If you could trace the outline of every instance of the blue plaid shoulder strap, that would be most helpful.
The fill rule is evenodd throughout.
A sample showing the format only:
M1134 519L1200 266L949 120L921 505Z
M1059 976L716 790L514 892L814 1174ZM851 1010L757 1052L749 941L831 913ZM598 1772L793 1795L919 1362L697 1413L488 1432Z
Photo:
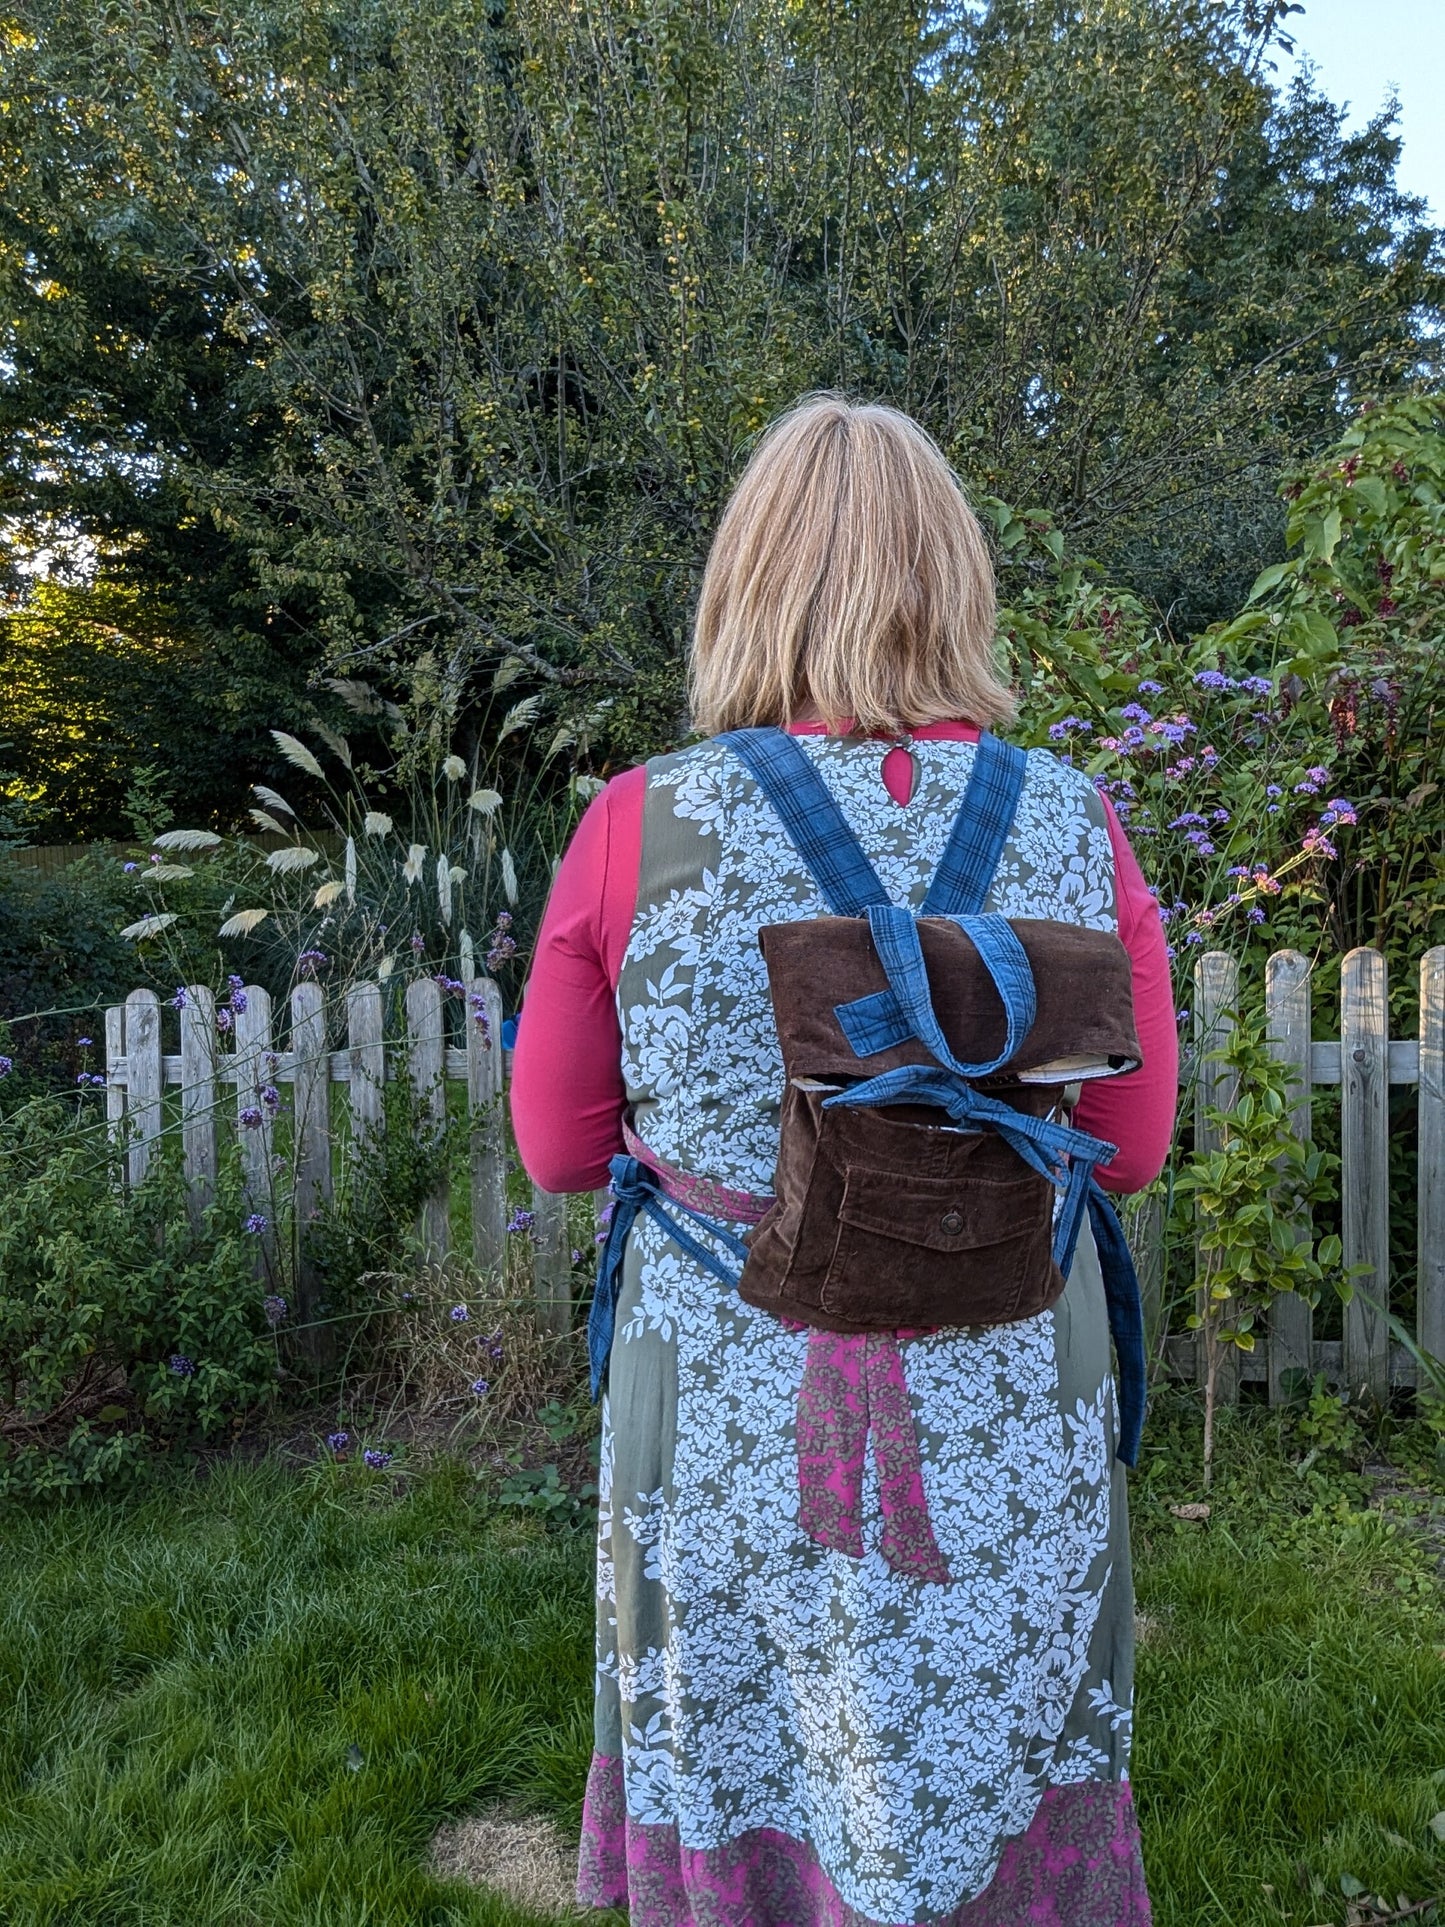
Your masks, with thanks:
M817 769L795 738L776 728L764 727L722 733L716 740L742 760L760 786L833 914L855 917L890 901L885 889ZM924 915L976 915L982 908L1011 827L1028 768L1025 753L983 731L980 736L973 768L938 868L919 912Z

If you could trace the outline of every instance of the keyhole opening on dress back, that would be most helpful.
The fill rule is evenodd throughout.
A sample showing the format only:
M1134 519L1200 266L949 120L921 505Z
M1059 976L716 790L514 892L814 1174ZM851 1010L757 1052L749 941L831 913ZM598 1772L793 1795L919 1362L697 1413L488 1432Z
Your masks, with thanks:
M918 779L918 765L909 740L906 736L891 746L883 758L880 773L888 792L901 807L911 802L915 793Z

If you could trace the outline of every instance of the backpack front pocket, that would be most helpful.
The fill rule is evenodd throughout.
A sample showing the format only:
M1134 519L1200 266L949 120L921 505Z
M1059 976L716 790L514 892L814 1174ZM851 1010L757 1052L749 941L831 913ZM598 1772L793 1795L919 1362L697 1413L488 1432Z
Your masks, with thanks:
M956 1174L934 1175L848 1163L844 1170L835 1241L821 1293L823 1311L844 1321L878 1327L985 1326L1033 1316L1056 1299L1064 1283L1052 1261L1052 1188L1046 1179L1026 1170L1007 1178L982 1175L977 1160L963 1157Z

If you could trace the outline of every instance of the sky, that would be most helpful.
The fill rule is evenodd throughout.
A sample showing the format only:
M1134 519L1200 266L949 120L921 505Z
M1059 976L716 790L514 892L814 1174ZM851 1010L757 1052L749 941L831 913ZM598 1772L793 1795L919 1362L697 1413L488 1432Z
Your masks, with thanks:
M1349 103L1348 128L1354 132L1380 107L1392 86L1399 96L1403 150L1397 177L1402 187L1429 200L1435 222L1445 222L1445 0L1304 0L1304 12L1291 15L1284 28L1296 40L1296 57L1305 56L1316 66L1319 88L1338 105ZM1287 79L1293 65L1280 58L1280 80Z

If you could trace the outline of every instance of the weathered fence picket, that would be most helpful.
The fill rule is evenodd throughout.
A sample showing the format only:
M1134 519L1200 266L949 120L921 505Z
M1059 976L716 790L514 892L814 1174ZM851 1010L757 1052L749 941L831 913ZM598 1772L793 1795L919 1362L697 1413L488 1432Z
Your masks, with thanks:
M238 1137L243 1176L252 1211L259 1215L271 1217L273 1137L271 1105L263 1101L263 1094L273 1088L272 1069L271 997L262 987L250 986L246 991L244 1008L233 1018L235 1041L234 1072Z
M1311 1077L1311 999L1309 963L1298 951L1281 951L1271 956L1266 967L1266 1028L1272 1056L1289 1071L1288 1085L1293 1131L1297 1140L1308 1144L1312 1136ZM1299 1374L1308 1374L1311 1355L1313 1312L1308 1302L1293 1293L1282 1293L1270 1308L1267 1360L1270 1403L1279 1404L1288 1397ZM1308 1225L1301 1225L1301 1234L1307 1235Z
M446 1118L445 1065L445 1027L440 986L430 978L416 978L407 985L405 996L408 1062L414 1098L427 1129L434 1134L441 1131ZM423 1205L421 1227L423 1254L428 1263L441 1263L449 1248L449 1192L444 1177Z
M1422 1351L1445 1359L1445 947L1428 952L1421 964L1418 1076L1418 1204L1417 1341Z
M1347 1386L1383 1400L1389 1386L1389 1332L1384 1310L1389 1294L1388 1002L1385 958L1375 950L1355 949L1344 957L1341 982L1342 1148L1342 1217L1345 1264L1371 1267L1345 1309L1343 1367Z
M125 1008L125 1044L127 1068L127 1105L131 1129L127 1147L127 1180L133 1187L142 1183L148 1172L152 1145L162 1129L162 1047L159 1001L154 991L139 988L128 995Z
M383 1126L385 1069L384 1010L380 985L362 982L349 988L347 1003L347 1071L351 1124L351 1155L363 1158L370 1143Z
M187 1207L192 1223L197 1225L212 1199L217 1171L215 1054L216 1040L214 997L208 986L188 986L180 1015L183 1172L187 1183Z
M292 1194L297 1243L295 1271L296 1317L306 1339L308 1355L320 1365L332 1356L332 1328L321 1320L321 1282L306 1246L305 1232L332 1191L329 1058L323 990L317 982L303 982L293 987L290 1002L293 1103Z
M160 1006L153 992L140 990L106 1013L107 1117L133 1184L145 1177L162 1124L164 1087L179 1086L183 1161L196 1211L214 1193L220 1094L231 1083L249 1211L268 1220L257 1249L272 1251L275 1198L284 1185L299 1224L329 1191L332 1171L331 1084L349 1087L349 1156L362 1159L383 1122L387 1076L407 1076L428 1130L445 1120L447 1083L464 1082L470 1133L471 1252L479 1268L499 1269L508 1241L506 1078L500 993L488 978L467 976L464 1046L448 1046L442 988L430 979L410 983L404 996L406 1036L393 1046L385 1041L383 988L356 984L346 996L346 1048L329 1050L323 987L305 982L292 993L285 1050L273 1039L271 999L261 987L247 986L228 1043L204 987L189 988L180 1015L180 1055L163 1055ZM1275 1059L1288 1067L1293 1129L1307 1141L1313 1091L1338 1086L1341 1109L1342 1213L1346 1261L1373 1267L1346 1313L1344 1343L1315 1338L1308 1305L1288 1294L1272 1308L1267 1341L1251 1355L1228 1358L1220 1395L1237 1397L1239 1380L1267 1380L1271 1402L1290 1396L1300 1374L1322 1371L1335 1382L1382 1398L1395 1385L1414 1384L1418 1369L1407 1346L1389 1343L1389 1086L1418 1085L1418 1342L1424 1351L1445 1358L1445 950L1442 946L1421 959L1419 1039L1389 1039L1386 967L1377 952L1357 949L1343 960L1340 1039L1313 1037L1309 963L1295 952L1279 952L1268 961L1265 988L1266 1029ZM1222 953L1208 953L1196 963L1193 1086L1197 1142L1211 1142L1208 1108L1230 1109L1236 1097L1230 1072L1207 1058L1227 1038L1238 997L1237 968ZM539 1318L550 1329L565 1330L573 1319L574 1274L566 1199L532 1189L532 1267ZM1186 1377L1203 1373L1197 1338L1162 1332L1163 1211L1154 1197L1130 1210L1155 1355ZM449 1246L449 1197L440 1189L425 1207L421 1231L430 1262L443 1261ZM289 1084L295 1123L290 1171L274 1169L274 1116ZM593 1216L600 1230L607 1199L596 1195Z
M1206 1151L1220 1148L1220 1133L1208 1116L1210 1110L1229 1111L1237 1099L1237 1079L1230 1066L1218 1062L1215 1054L1226 1048L1236 1025L1238 974L1235 958L1216 951L1200 957L1195 970L1194 1038L1197 1060L1195 1095L1195 1147ZM1231 1403L1237 1396L1239 1352L1232 1346L1222 1351L1215 1362L1217 1399ZM1210 1360L1206 1345L1196 1345L1196 1378L1204 1383ZM1202 1318L1207 1314L1206 1284L1196 1285L1196 1313ZM1196 1254L1196 1277L1202 1280L1209 1270L1202 1254Z
M565 1331L570 1327L572 1276L566 1197L546 1192L534 1185L532 1202L535 1276L539 1320L547 1329Z
M501 1266L506 1240L506 1140L504 1106L505 1069L502 1036L503 1007L500 992L491 980L468 975L465 980L468 1006L466 1060L469 1119L473 1260L481 1270Z

